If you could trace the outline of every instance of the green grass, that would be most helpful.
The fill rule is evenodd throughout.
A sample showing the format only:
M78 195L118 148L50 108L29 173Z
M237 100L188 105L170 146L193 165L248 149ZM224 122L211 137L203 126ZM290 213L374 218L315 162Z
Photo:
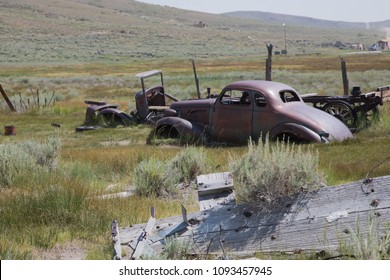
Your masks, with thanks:
M163 144L158 146L146 144L152 128L144 125L103 129L76 133L74 128L84 123L86 105L84 99L98 99L118 103L123 110L130 110L134 103L134 94L140 89L140 84L134 77L134 73L154 68L163 69L167 91L183 98L194 97L195 90L191 65L187 60L162 60L140 64L116 64L57 65L50 67L3 67L0 71L3 86L9 95L29 94L31 88L54 92L65 97L49 108L33 109L18 113L10 113L3 101L0 106L0 124L16 126L16 136L0 136L0 147L15 147L26 141L44 143L53 137L61 141L56 169L37 168L35 173L27 172L32 165L14 177L11 183L0 189L0 227L0 258L5 259L18 259L41 258L59 244L70 242L80 242L87 245L86 259L110 259L110 223L114 218L123 226L147 222L150 207L156 206L158 218L180 214L181 202L191 211L197 211L196 197L171 198L135 196L121 199L97 199L98 195L122 191L134 187L136 180L134 169L144 160L154 158L169 166L169 162L183 151L185 147ZM324 173L329 186L365 178L369 172L370 177L390 175L390 160L384 161L388 155L384 152L390 150L390 105L386 104L380 108L382 117L372 127L359 131L354 138L343 143L335 143L328 145L313 145L313 149L318 151L320 171ZM341 92L341 79L337 57L330 55L324 57L305 57L299 60L294 57L279 58L275 60L274 79L289 83L302 93L317 91L324 94ZM240 79L263 78L264 68L261 62L245 58L225 59L201 60L197 63L202 93L208 85L217 93L226 83ZM388 70L382 68L382 61L388 61L390 55L375 56L365 67L351 66L350 80L361 85L365 91L387 84ZM229 171L229 157L239 158L247 152L247 147L220 147L214 148L194 148L194 158L198 151L205 154L206 172ZM351 56L347 62L359 66L361 57ZM323 73L319 64L327 62L333 66ZM187 181L193 174L180 176ZM56 122L60 127L52 126Z
M112 128L76 133L74 129L84 123L86 106L84 99L105 100L118 105L124 111L129 112L135 108L134 96L142 86L134 74L153 69L163 69L166 91L181 99L196 98L195 87L190 59L195 59L202 95L205 96L207 86L216 94L229 82L246 79L265 79L266 42L272 42L278 51L283 43L282 26L265 23L186 11L178 13L177 9L148 5L134 1L81 1L56 1L67 9L56 9L42 0L14 0L12 5L4 4L0 10L0 38L2 45L0 53L0 82L16 107L20 108L20 96L32 105L28 110L10 113L6 103L0 98L0 124L16 126L16 136L5 136L0 132L0 146L2 166L0 186L0 259L19 259L42 258L57 246L74 242L87 246L86 259L111 259L110 224L114 218L123 226L147 222L150 207L156 207L158 218L180 214L181 202L191 211L197 210L196 197L172 198L136 196L120 199L98 199L98 195L122 191L133 188L137 179L135 170L140 163L151 158L170 166L172 158L181 161L184 147L167 142L158 146L146 144L152 129L146 125ZM289 56L273 56L273 80L289 84L302 93L317 92L326 95L342 94L342 87L339 56L343 56L347 63L350 85L360 85L363 91L372 91L378 86L388 85L390 53L373 54L355 54L350 50L339 50L328 46L338 40L370 44L383 38L384 34L379 31L321 29L306 27L288 26L287 33ZM381 120L368 129L359 131L351 141L326 145L313 145L319 154L319 170L325 174L329 186L364 178L368 173L372 177L390 174L390 163L385 152L390 150L390 105L382 106ZM229 171L229 157L239 158L247 152L247 147L205 148L198 151L204 158L198 159L196 147L189 159L197 158L196 162L205 162L207 172ZM20 143L45 143L50 139L59 139L61 144L55 166L49 168L36 163L40 153L21 152ZM47 108L38 108L36 99L39 90L40 104L55 93L56 104ZM183 174L179 164L173 165L180 181L188 181L198 170ZM209 25L206 29L197 28L190 26L201 18ZM298 56L303 51L317 55ZM16 161L10 170L7 163Z

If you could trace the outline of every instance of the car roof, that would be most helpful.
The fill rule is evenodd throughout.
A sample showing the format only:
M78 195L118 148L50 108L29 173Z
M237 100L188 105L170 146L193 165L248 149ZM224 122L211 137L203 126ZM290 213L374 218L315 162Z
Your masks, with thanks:
M282 83L270 81L260 80L244 80L246 81L242 81L234 82L229 84L224 88L230 88L249 89L259 91L265 93L279 94L280 91L283 91L288 90L296 92L296 90L290 86L287 85Z

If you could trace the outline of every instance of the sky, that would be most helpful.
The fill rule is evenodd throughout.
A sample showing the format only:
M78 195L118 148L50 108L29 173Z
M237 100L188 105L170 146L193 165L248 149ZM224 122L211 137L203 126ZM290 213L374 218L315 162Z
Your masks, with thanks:
M162 5L184 9L212 13L219 13L235 11L256 11L278 13L290 15L305 16L320 19L351 22L373 22L386 20L390 20L390 0L321 0L319 1L313 0L225 0L138 0L147 3Z

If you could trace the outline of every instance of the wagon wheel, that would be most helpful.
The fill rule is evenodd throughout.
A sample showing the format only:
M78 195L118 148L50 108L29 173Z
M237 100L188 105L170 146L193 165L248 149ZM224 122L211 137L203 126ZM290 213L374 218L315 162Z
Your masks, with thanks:
M356 115L354 111L351 106L347 103L342 101L333 101L335 102L330 102L325 105L322 109L324 111L337 118L343 122L348 128L353 128L355 127Z
M358 113L358 117L359 123L360 124L365 127L369 127L373 122L379 118L379 110L378 106L374 106L376 107L372 107L370 110L366 111L361 111Z

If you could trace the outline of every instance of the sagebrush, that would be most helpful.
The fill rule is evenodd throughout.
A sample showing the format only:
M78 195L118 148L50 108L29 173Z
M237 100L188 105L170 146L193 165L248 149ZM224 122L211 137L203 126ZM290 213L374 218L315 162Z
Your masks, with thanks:
M236 195L240 201L259 201L272 202L279 198L297 193L303 190L309 190L317 188L324 184L324 176L319 170L319 158L318 153L312 151L307 147L302 147L294 144L281 142L270 143L268 140L257 144L249 142L247 152L239 158L230 157L229 162L229 170L234 174Z
M206 169L206 154L202 148L191 147L187 147L170 160L164 162L153 157L141 161L136 167L134 171L136 189L139 195L155 195L160 196L168 194L173 194L177 193L177 186L181 183L189 183L195 179L197 175L202 174Z
M30 177L41 172L49 171L56 168L60 149L60 140L57 138L49 138L46 142L26 141L20 142L13 144L6 144L0 145L0 187L9 187L14 183L16 179L25 176Z

